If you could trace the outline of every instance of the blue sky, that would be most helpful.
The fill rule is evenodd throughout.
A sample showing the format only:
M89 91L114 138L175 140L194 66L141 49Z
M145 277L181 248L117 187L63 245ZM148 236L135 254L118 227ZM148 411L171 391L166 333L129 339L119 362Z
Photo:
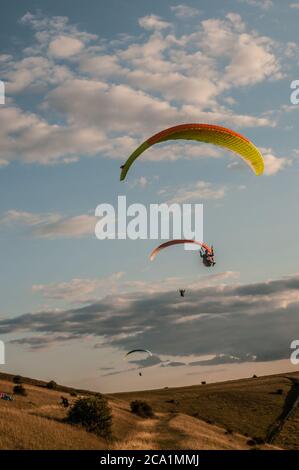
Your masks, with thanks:
M6 105L0 105L0 230L1 248L0 293L0 337L6 342L7 358L5 370L102 390L112 390L164 386L165 374L170 385L196 383L202 375L209 380L237 377L259 370L264 373L291 368L288 358L290 343L299 333L296 311L298 304L298 223L297 219L299 146L297 141L298 107L290 103L290 82L299 78L297 33L299 3L263 0L165 2L125 1L33 1L21 2L4 0L1 4L0 33L0 78L6 84ZM165 202L179 196L183 202L204 203L204 238L216 246L217 264L211 275L202 268L196 254L173 249L151 265L147 259L155 241L98 241L94 234L94 210L99 203L116 203L117 195L126 195L129 202ZM210 122L231 128L253 140L265 156L266 172L257 179L244 164L228 153L198 144L168 144L151 149L134 165L125 184L119 182L119 166L139 143L156 131L183 122ZM136 372L141 363L123 365L122 356L128 348L141 346L154 350L156 364L148 368L141 385ZM176 289L183 284L191 292L185 303L178 303ZM160 366L168 358L182 367Z

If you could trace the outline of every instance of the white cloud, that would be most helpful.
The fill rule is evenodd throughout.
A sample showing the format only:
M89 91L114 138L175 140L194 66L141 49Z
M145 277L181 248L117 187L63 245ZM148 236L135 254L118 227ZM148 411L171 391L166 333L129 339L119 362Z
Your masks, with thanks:
M134 130L135 133L144 132L148 127L155 128L158 122L165 124L174 120L178 113L175 107L170 105L167 101L161 100L127 85L110 85L104 82L84 80L72 80L58 87L48 94L48 103L57 110L67 114L70 121L79 125L93 126L96 122L98 128L103 129L107 131L112 129L118 132L126 132Z
M40 13L34 14L28 12L20 19L20 23L29 26L36 32L35 35L36 38L40 44L45 44L47 48L50 40L56 38L61 35L65 35L79 39L85 43L92 41L97 39L97 35L88 33L83 31L79 31L76 25L70 25L68 17L56 16L48 17Z
M48 103L50 107L67 115L69 121L78 126L93 126L95 122L99 128L105 131L125 132L131 134L137 134L146 137L157 129L170 126L183 121L203 120L205 122L220 122L225 120L229 124L238 126L243 125L251 126L272 124L267 118L257 118L250 116L234 115L223 110L212 113L201 112L196 106L185 106L180 110L166 100L161 99L127 85L109 85L101 81L77 80L72 80L54 89L48 96ZM101 112L105 108L105 113Z
M58 283L45 285L41 284L32 285L32 292L42 294L46 299L55 300L60 300L82 302L89 299L102 291L103 293L108 292L111 294L116 291L120 279L124 276L124 272L117 272L106 278L94 279L90 279L74 278L67 282Z
M264 162L265 164L264 175L268 176L272 176L278 173L288 167L292 165L292 159L284 157L279 157L274 154L271 148L264 149L266 148L260 148L261 152L263 156ZM235 160L228 163L227 167L234 170L243 170L245 167L244 163L240 160Z
M264 10L267 10L271 8L274 4L273 5L273 0L238 0L240 1L247 4L251 6L258 7Z
M7 93L12 94L18 93L31 90L46 90L48 85L49 84L54 85L63 82L72 75L65 65L55 65L52 61L45 57L39 56L30 56L15 62L11 61L7 63L2 75L6 80Z
M125 71L118 62L118 58L116 56L108 55L93 56L91 55L84 55L80 60L79 65L81 71L89 74L95 77L102 77L117 76L124 75Z
M11 60L12 58L12 56L8 54L0 54L0 63L3 63Z
M272 150L270 149L262 149L262 151L265 163L265 172L264 170L265 175L270 176L277 174L279 172L292 164L292 160L288 158L282 157L278 157L274 155Z
M107 147L108 143L104 134L96 127L77 125L79 126L50 124L33 113L26 113L15 107L1 109L0 118L0 150L3 159L7 161L18 158L27 163L51 164L61 162L68 163L82 155L94 155Z
M297 2L295 3L293 3L289 4L289 7L293 9L299 9L299 3Z
M177 203L181 204L187 202L205 200L217 200L225 198L226 191L226 187L215 188L210 182L202 181L198 181L194 184L183 187L176 187L175 192L171 198L167 200L167 203ZM168 192L166 189L166 194Z
M142 188L144 188L149 185L149 179L143 176L141 176L130 183L130 187L133 188L137 187Z
M93 236L96 223L98 220L95 216L87 215L83 214L78 216L70 217L63 217L59 220L54 222L49 221L49 222L43 224L34 230L34 235L41 238L53 239L58 238L79 238L85 236Z
M164 278L163 281L159 279L155 281L127 280L124 272L117 272L107 277L99 278L75 278L67 281L49 284L36 284L32 286L32 292L40 294L48 301L65 301L73 303L80 303L93 302L97 299L104 296L113 297L113 304L116 305L114 293L122 294L126 293L128 297L122 299L119 303L119 308L123 308L126 303L130 302L130 292L142 294L154 294L168 290L177 290L186 280L179 277L174 277ZM209 275L200 281L202 286L210 286L227 284L229 281L233 281L239 277L239 273L230 271ZM188 279L189 289L197 288L198 284L198 279Z
M20 159L27 163L53 164L58 163L70 163L84 156L100 155L115 158L128 153L144 138L162 128L182 122L209 122L222 124L235 129L256 126L273 126L276 122L268 116L252 116L233 112L229 107L235 103L229 92L233 89L280 77L280 65L276 52L276 46L271 39L248 30L241 17L234 13L229 13L224 20L205 20L195 25L190 33L180 36L166 29L171 25L155 15L148 15L140 20L145 27L154 29L140 38L126 38L106 47L106 43L95 35L91 35L68 23L68 19L64 17L49 18L28 13L20 21L34 29L35 43L24 51L19 61L7 56L0 64L0 71L6 79L8 93L35 92L38 103L35 112L27 112L10 102L1 110L0 123L0 148L3 165L13 159ZM181 147L171 152L164 147L161 153L153 149L144 157L159 160L180 158ZM187 149L187 155L190 159L201 155L214 156L215 150L199 147ZM71 69L60 59L59 54L70 59ZM48 122L46 116L56 117L59 112L59 120Z
M139 19L139 25L143 28L147 30L161 30L169 28L171 24L163 20L158 16L156 15L152 14L143 17Z
M84 47L84 43L78 39L66 36L59 36L59 37L51 41L49 45L49 51L51 55L60 59L65 58L71 57L79 53Z
M40 214L12 209L6 212L4 216L0 220L0 224L7 225L11 225L15 224L20 225L36 226L45 223L49 223L56 222L61 217L57 214L53 213Z
M197 9L185 4L178 4L180 5L171 6L170 8L178 18L186 19L187 18L191 18L199 15L201 13Z
M202 22L203 28L203 32L201 36L202 44L206 52L216 57L226 57L228 62L224 69L224 73L223 80L226 87L252 85L268 78L275 79L280 79L282 76L281 67L278 59L275 54L275 43L268 37L260 36L253 32L248 33L244 30L244 26L239 15L232 14L228 14L225 20L209 19Z
M49 213L41 214L23 211L13 210L8 210L0 220L0 224L4 225L24 227L30 227L32 235L39 238L49 239L62 238L79 238L84 236L93 235L96 223L99 220L94 216L84 214L79 216L67 217L57 213Z

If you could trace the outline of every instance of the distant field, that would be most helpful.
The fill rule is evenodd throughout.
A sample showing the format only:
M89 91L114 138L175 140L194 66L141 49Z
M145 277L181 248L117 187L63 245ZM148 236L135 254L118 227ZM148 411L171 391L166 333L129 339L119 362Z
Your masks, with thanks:
M44 382L27 379L26 389L29 395L25 397L17 396L14 402L0 401L0 449L105 449L109 448L122 449L248 449L253 447L247 443L253 438L265 439L269 428L281 413L292 382L286 376L299 377L298 373L248 379L207 385L107 395L113 414L113 441L108 443L103 439L64 422L66 411L59 403L62 394L72 401L76 399L70 395L73 389L62 386L59 391L47 390ZM277 448L299 449L299 409L290 418L273 444ZM156 416L152 419L142 419L130 413L130 402L135 399L145 400L151 404ZM12 376L0 374L0 392L12 393L13 387ZM272 448L260 443L258 448ZM80 390L80 394L94 393ZM279 388L281 394L276 394Z

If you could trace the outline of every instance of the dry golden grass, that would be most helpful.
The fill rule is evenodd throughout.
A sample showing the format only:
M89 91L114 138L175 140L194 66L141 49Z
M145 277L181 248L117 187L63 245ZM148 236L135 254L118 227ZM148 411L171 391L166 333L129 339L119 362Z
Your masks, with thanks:
M135 430L142 420L131 413L129 407L128 403L117 399L113 399L108 402L112 409L113 419L112 433L116 441L120 441L124 439Z
M19 410L8 409L3 410L1 406L0 435L0 449L11 449L18 450L22 449L47 450L45 449L53 450L64 449L68 450L73 449L103 449L107 447L106 443L95 436L81 429L77 429L71 426L52 419L47 419Z
M297 409L284 425L283 429L277 439L275 439L274 443L282 446L288 449L299 450L299 409Z
M71 426L64 421L67 411L59 404L62 394L72 401L76 400L68 394L32 385L25 385L27 396L17 396L14 402L0 401L0 449L118 449L142 449L146 450L175 449L251 449L247 443L250 437L264 437L269 426L281 413L286 395L290 387L290 381L281 376L273 376L200 386L109 395L108 399L113 413L113 441L107 442L79 427ZM299 449L299 411L292 416L275 442L278 447ZM143 399L151 404L155 413L155 419L142 419L130 413L130 402L135 399ZM11 394L14 384L9 381L0 381L0 390ZM279 388L283 388L283 395L273 393ZM258 446L267 450L272 446Z
M117 442L112 448L116 450L133 450L137 449L148 450L178 450L182 449L207 450L249 450L251 448L247 443L249 439L239 434L227 434L224 429L204 422L183 414L174 415L161 413L154 419L141 420L127 438ZM265 450L277 448L273 446L264 445L258 447Z
M291 382L284 375L276 375L267 377L253 378L220 383L178 388L123 393L112 395L123 400L130 401L138 399L147 401L155 411L165 413L172 413L188 415L243 435L265 439L269 428L281 413L284 405L285 398L291 386ZM283 439L277 438L274 444L288 448L294 448L294 440L299 437L299 421L294 419L292 432L284 434ZM283 395L275 394L278 389L283 389ZM295 372L294 377L299 376ZM284 374L290 376L293 374Z
M136 424L127 437L119 441L114 444L113 449L118 450L158 450L162 448L156 444L155 439L155 426L156 424L154 419L144 419L146 420L141 420Z
M226 430L217 426L208 424L195 418L182 414L178 414L171 420L170 425L171 431L181 436L178 449L228 450L247 450L251 447L247 444L248 438L236 433L228 434ZM258 448L266 450L274 447L272 446L262 445Z
M25 386L28 396L24 397L19 396L12 402L6 402L0 399L0 449L18 450L23 449L33 449L37 450L50 449L54 450L63 449L105 449L108 443L92 434L63 422L66 412L59 404L61 393L31 386ZM13 387L12 383L0 381L1 391L11 393Z

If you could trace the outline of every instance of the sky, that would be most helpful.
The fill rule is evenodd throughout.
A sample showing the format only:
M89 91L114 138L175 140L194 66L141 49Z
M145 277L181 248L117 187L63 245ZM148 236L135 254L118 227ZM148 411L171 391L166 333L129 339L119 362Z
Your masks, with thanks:
M291 342L299 337L299 274L297 201L299 197L299 146L298 141L299 105L291 104L291 82L299 78L299 45L297 41L299 3L274 0L229 0L148 2L143 0L111 0L107 2L72 0L30 0L23 2L2 0L0 20L0 79L5 83L5 104L0 104L0 230L1 252L0 287L0 338L6 346L6 364L0 370L105 392L184 385L295 370L289 359ZM98 240L95 235L95 208L104 202L117 206L117 197L125 194L128 204L176 202L204 204L204 241L214 244L218 264L211 270L204 269L196 252L172 248L150 263L149 255L157 240ZM185 122L204 122L225 126L245 135L261 150L265 161L265 175L256 177L238 157L212 146L187 142L168 142L148 150L132 167L125 182L119 182L119 167L141 142L162 129ZM137 347L151 350L154 356L138 355L131 361L123 361L124 353ZM178 288L186 288L186 297L179 297Z

